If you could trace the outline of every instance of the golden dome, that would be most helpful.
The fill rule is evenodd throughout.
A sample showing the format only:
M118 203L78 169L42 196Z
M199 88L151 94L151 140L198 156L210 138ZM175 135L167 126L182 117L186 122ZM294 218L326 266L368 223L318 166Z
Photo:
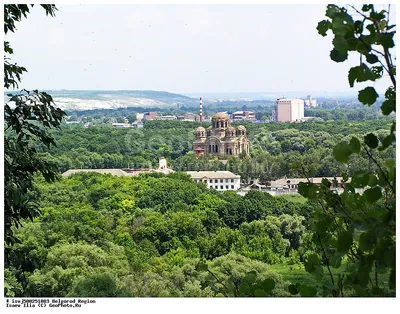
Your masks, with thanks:
M246 130L246 128L242 125L240 125L235 129L240 130Z
M201 127L196 128L196 132L201 131L205 131L205 128L200 126Z
M219 112L215 114L212 118L213 119L229 119L229 115L228 117L227 113L223 112Z

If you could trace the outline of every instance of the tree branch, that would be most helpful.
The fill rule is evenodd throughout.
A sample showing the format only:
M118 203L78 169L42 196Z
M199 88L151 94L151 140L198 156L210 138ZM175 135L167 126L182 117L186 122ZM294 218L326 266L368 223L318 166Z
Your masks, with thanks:
M390 183L388 178L386 177L385 173L377 161L368 150L365 146L364 149L370 159L377 165L383 176L385 181L391 189L394 195L395 195L395 191L393 187Z
M323 252L323 255L325 259L325 262L327 266L330 276L332 284L335 286L335 282L333 276L333 275L330 268L329 259L327 257L326 253L322 244L322 241L321 241L319 233L317 231L316 235L317 233L318 240L320 245Z

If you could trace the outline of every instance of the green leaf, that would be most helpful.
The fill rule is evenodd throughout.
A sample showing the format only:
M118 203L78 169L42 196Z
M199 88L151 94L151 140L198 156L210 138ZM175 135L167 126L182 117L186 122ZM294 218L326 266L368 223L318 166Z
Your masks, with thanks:
M390 33L383 33L379 34L378 40L378 44L380 44L385 48L393 48L395 45L393 39L394 32Z
M381 32L385 32L384 31L387 25L387 21L386 20L382 20L378 22L378 27Z
M392 86L390 86L385 92L385 97L388 99L394 99L392 100L396 99L396 91L394 87Z
M378 13L376 12L371 12L370 14L370 18L374 20L378 20L377 21L382 19L386 17L385 16L384 12L385 12L387 11L383 10L382 11Z
M339 252L336 252L335 254L330 257L329 262L331 266L335 268L339 268L341 264L343 258L343 254ZM332 289L334 288L333 286Z
M375 187L368 189L365 191L364 192L365 198L367 202L372 203L373 203L382 198L382 194L381 187L377 186L376 185Z
M374 297L385 296L385 290L382 289L382 288L375 286L373 286L371 292L371 293Z
M340 233L339 234L337 240L337 248L338 252L347 253L352 244L353 240L353 233L350 231L344 231Z
M360 285L366 287L369 283L369 279L370 279L369 275L372 267L374 257L371 255L367 256L362 256L359 263L360 263L359 267L357 271L357 280Z
M250 291L253 295L254 294L256 290L263 290L262 285L260 283L250 286Z
M363 5L361 10L364 12L366 12L372 9L373 9L373 5L369 4L367 4L369 5L365 4Z
M328 218L330 217L326 215L322 215L324 216L318 217L318 219L313 219L311 220L313 229L317 232L320 233L324 233L329 229L332 224L332 219Z
M381 110L384 115L388 115L393 111L395 111L395 100L391 99L388 99L384 101L381 106Z
M267 293L272 291L275 287L275 281L272 279L265 279L261 284L263 288L264 291L267 292Z
M345 24L344 23L343 19L339 18L340 17L336 17L332 19L332 31L335 35L340 36L345 36L348 30L348 26Z
M332 282L328 280L324 280L322 284L323 284L323 286L330 290L335 289L335 287L332 283Z
M329 188L331 185L331 183L328 179L324 178L323 178L321 182L321 186L324 186Z
M376 29L374 24L368 24L366 27L367 29L370 33L370 35L375 35L376 33Z
M358 99L361 103L365 104L370 105L374 104L379 95L378 95L373 87L366 87L366 88L358 92Z
M359 242L359 248L362 252L366 252L370 251L375 247L376 241L376 237L370 233L364 232L360 235Z
M360 70L361 72L361 67L359 66L354 67L350 68L348 75L348 78L350 87L354 87L354 83L359 76Z
M336 35L334 39L333 40L333 45L337 51L344 54L347 53L348 48L348 44L344 36Z
M349 146L352 152L357 154L359 153L361 148L360 142L357 137L352 137L352 138L349 143Z
M331 60L335 61L336 62L343 62L347 59L348 55L348 53L347 52L343 53L340 52L334 48L331 52L330 55Z
M311 199L316 199L318 190L317 186L311 183L307 182L308 183L299 183L298 189L298 193L302 195L303 197Z
M342 142L338 144L333 148L333 155L336 161L343 163L347 163L349 159L349 157L352 153L352 149L351 148L347 143L343 142Z
M234 297L235 295L235 286L230 280L227 284L227 295L230 297Z
M200 262L196 265L195 269L198 271L207 271L208 269L208 267L206 263Z
M336 35L346 36L353 33L354 31L354 23L352 17L346 12L342 10L342 11L335 14L332 19L332 32Z
M379 60L377 56L373 54L368 54L366 57L367 62L371 64L373 64L379 62Z
M354 24L354 29L356 34L361 34L363 30L363 22L359 21L355 21Z
M395 269L392 269L390 273L389 280L389 286L392 290L393 289L396 287L396 273Z
M317 255L315 254L310 254L307 259L308 260L304 262L304 265L307 272L312 273L313 273L316 268L317 265L319 265L319 259Z
M377 137L373 133L369 133L364 137L364 141L367 146L371 148L376 148L378 146L379 142Z
M314 287L309 286L305 285L300 285L298 288L299 291L301 296L304 297L312 297L316 296L317 292L317 289Z
M250 288L248 284L244 282L240 283L240 284L238 288L239 294L244 295L242 296L247 296L250 292Z
M355 193L348 195L345 201L346 205L351 209L361 209L365 207L365 199L364 195L356 193Z
M267 297L268 295L264 290L258 289L254 291L254 296L257 297Z
M392 169L393 168L394 168L396 163L394 158L389 158L384 161L385 166Z
M368 186L373 187L376 185L377 185L378 180L377 179L376 175L372 174L369 175Z
M357 40L356 49L354 49L363 55L367 55L372 49L371 44L372 46L375 42L375 36L370 35L368 36L364 35L360 35L359 39Z
M360 285L356 285L355 287L354 285L354 289L357 294L361 297L369 296L368 295L368 293L367 293L365 288L361 287Z
M328 17L332 19L336 14L340 12L339 7L333 4L329 4L327 7L327 9L325 15Z
M368 81L369 80L374 81L378 78L378 74L375 73L364 63L359 66L353 67L349 70L348 77L350 87L353 87L355 81L360 82Z
M254 271L247 273L245 277L244 276L244 280L250 284L254 283L256 280L257 275L255 271Z
M288 290L291 295L295 295L299 293L299 292L297 288L294 284L290 284L292 285L289 285Z
M327 20L323 20L318 23L317 29L319 34L325 37L327 35L327 31L332 28L331 22Z
M383 67L381 66L374 66L370 68L372 75L372 76L371 80L374 81L382 77L383 73Z

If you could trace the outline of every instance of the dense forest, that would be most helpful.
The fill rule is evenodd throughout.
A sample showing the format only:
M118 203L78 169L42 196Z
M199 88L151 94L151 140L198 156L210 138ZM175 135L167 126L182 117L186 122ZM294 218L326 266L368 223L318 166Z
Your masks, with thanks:
M18 241L14 246L15 254L6 273L6 291L9 296L55 297L66 296L96 297L107 296L206 296L226 295L225 286L232 278L238 285L249 278L245 277L249 273L256 275L252 280L256 284L272 278L276 287L267 295L274 296L289 296L288 286L305 279L313 284L318 282L299 265L311 254L318 249L312 241L312 235L306 222L315 205L300 197L273 197L266 193L251 191L245 197L232 192L221 193L209 189L202 183L195 183L187 174L175 173L165 176L157 174L134 177L117 177L92 173L88 174L77 174L53 184L46 183L43 179L37 178L31 197L31 202L37 202L42 210L42 215L16 231ZM210 272L195 268L199 260L208 261ZM348 266L345 262L337 271L344 272ZM242 295L253 295L255 291L248 291ZM349 289L346 294L351 295L355 292Z
M284 177L304 177L305 173L299 164L307 169L307 175L316 176L340 176L345 169L351 174L360 166L365 168L374 167L365 154L352 157L348 165L337 163L331 153L333 147L341 141L350 139L354 136L360 139L371 130L375 131L380 140L390 133L388 127L392 119L385 117L379 119L362 121L339 120L332 122L279 123L257 124L245 123L250 144L251 153L249 158L239 159L231 157L226 165L212 157L196 158L192 150L195 128L201 125L208 128L208 123L177 121L148 121L142 129L115 129L110 126L99 126L85 128L81 125L64 125L61 131L53 131L58 147L52 147L50 159L55 158L62 172L72 168L154 168L158 166L158 158L163 155L174 170L184 171L193 170L228 170L242 175L242 180L259 179L263 182ZM376 155L379 160L395 157L395 146Z

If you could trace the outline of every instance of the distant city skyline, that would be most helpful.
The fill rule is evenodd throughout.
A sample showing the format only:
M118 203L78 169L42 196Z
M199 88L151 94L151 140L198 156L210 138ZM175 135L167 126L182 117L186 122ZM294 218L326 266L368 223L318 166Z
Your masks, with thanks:
M322 37L317 33L316 27L319 21L325 18L326 5L264 5L57 5L58 9L54 18L45 16L45 11L36 5L27 18L18 23L16 33L4 36L14 50L11 61L28 68L28 73L23 74L20 88L48 90L156 90L182 94L219 93L261 93L265 92L281 94L289 91L296 93L343 93L356 94L358 90L368 85L374 85L377 90L382 93L389 81L385 78L378 83L360 84L350 90L347 79L347 70L358 63L358 55L353 55L345 63L336 63L330 60L329 53L332 48L332 36Z

